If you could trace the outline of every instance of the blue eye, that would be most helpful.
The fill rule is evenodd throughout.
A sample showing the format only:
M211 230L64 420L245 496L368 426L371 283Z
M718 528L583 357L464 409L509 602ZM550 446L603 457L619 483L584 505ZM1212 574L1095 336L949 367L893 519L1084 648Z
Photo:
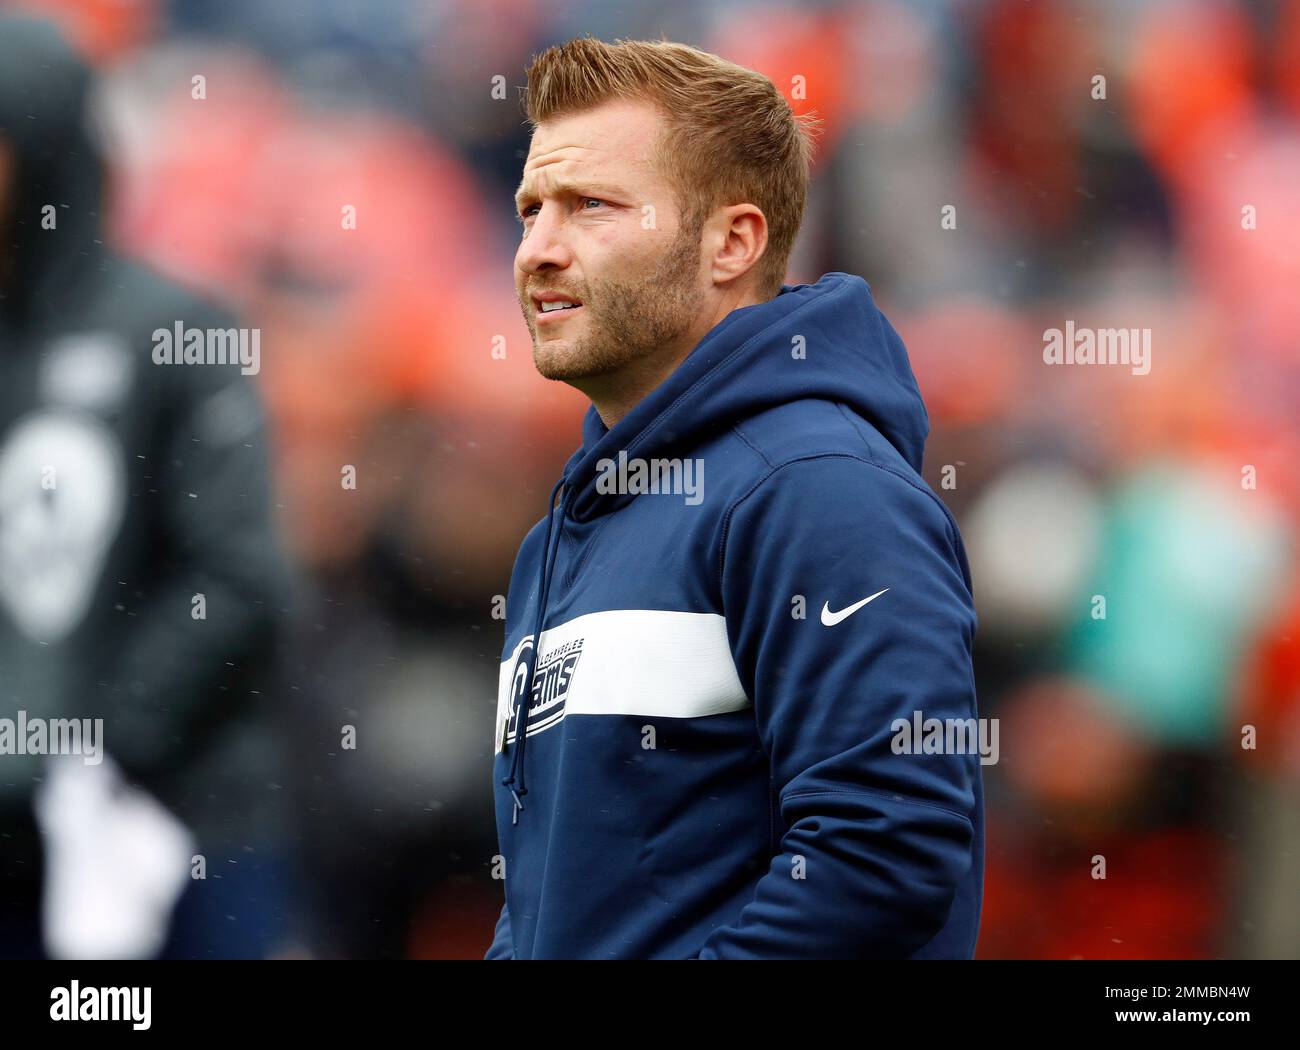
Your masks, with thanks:
M533 212L540 207L540 204L534 203L524 208L521 212L517 213L517 217L520 223L524 223L527 219L533 217ZM591 210L586 206L593 203L600 206L605 206L608 204L603 199L593 198L582 198L583 210Z

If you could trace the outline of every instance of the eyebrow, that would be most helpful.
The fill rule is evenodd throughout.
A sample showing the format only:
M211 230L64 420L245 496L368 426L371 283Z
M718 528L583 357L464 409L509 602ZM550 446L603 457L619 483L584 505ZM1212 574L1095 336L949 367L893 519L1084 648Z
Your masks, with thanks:
M626 193L622 188L609 184L572 180L563 176L552 176L549 180L553 191L557 194L581 195L609 195L615 197L626 197ZM531 184L527 185L522 181L515 195L516 211L522 210L526 203L535 202L538 198Z

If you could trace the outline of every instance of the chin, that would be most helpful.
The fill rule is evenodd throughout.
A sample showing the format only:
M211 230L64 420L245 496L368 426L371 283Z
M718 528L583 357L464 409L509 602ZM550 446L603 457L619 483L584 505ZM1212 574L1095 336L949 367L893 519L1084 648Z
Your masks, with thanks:
M605 373L609 369L599 367L579 348L575 348L572 344L551 342L534 347L534 365L539 374L547 379L572 383L593 378Z
M581 377L585 371L574 357L574 349L569 345L557 339L543 343L534 345L533 357L536 370L546 379L557 380L567 380Z

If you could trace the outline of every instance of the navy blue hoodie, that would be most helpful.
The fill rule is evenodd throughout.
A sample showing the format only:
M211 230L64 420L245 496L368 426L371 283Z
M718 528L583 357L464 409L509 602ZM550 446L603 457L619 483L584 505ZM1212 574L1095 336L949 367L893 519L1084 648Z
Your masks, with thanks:
M830 272L814 285L786 286L769 302L734 310L710 331L676 371L610 430L589 409L582 439L552 497L552 511L524 539L510 582L496 726L495 803L506 898L488 958L970 958L975 947L982 894L984 805L977 747L922 748L911 727L972 725L977 716L971 661L975 620L967 559L953 518L919 475L929 423L902 342L875 305L862 278Z

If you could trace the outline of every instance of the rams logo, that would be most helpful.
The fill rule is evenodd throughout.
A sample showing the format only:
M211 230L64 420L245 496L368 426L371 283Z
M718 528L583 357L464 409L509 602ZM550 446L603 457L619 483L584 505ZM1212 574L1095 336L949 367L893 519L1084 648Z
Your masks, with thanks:
M565 704L582 650L583 638L577 638L543 654L537 661L530 690L527 686L529 655L534 647L531 638L523 644L515 665L510 702L510 711L505 740L508 745L517 738L522 699L527 695L526 731L530 736L549 728L564 719Z

